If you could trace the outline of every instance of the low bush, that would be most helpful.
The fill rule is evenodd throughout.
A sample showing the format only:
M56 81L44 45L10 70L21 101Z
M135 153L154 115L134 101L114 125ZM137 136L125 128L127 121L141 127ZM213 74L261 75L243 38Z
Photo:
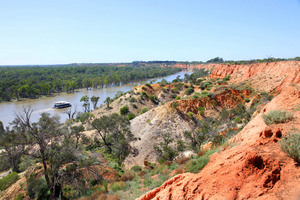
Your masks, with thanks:
M9 174L8 175L1 179L0 180L0 190L2 191L6 189L18 180L19 178L18 174L15 172L13 172Z
M175 94L171 94L170 98L171 97L173 99L174 99L178 96Z
M136 98L132 97L130 97L129 102L136 102L137 101Z
M266 124L269 125L273 124L284 123L292 119L292 114L285 111L277 110L273 110L268 113L263 115L263 119Z
M149 95L149 99L154 103L157 104L158 100L159 100L157 96L155 95Z
M171 104L173 108L177 108L178 105L179 107L179 103L178 102L174 102Z
M129 111L129 110L128 106L123 106L125 107L120 108L120 114L122 115L126 115Z
M135 115L133 113L129 113L128 115L128 119L131 120L135 118Z
M134 103L131 104L133 108L137 109L138 108L136 104Z
M211 155L217 151L217 149L212 149L208 151L202 156L200 157L197 156L190 161L187 167L187 171L193 173L197 173L206 166L206 165L209 161L210 157L209 159L210 155Z
M131 171L125 171L121 177L121 181L127 182L125 181L131 181L134 177L134 173Z
M179 100L180 100L180 98L182 97L178 96L174 99Z
M192 112L188 112L187 114L189 118L193 118L194 117L194 113Z
M147 83L144 85L150 88L152 88L151 84Z
M22 200L24 198L24 194L22 193L20 194L18 194L17 197L14 198L14 200Z
M136 165L132 167L131 170L132 171L137 172L141 172L142 171L142 167L138 165Z
M186 89L185 92L186 95L191 95L194 91L194 89L190 87L191 88Z
M114 192L121 190L127 189L125 188L127 187L126 184L122 181L117 181L119 182L115 182L109 185L109 189L107 190Z
M140 114L146 113L148 110L148 109L149 108L145 107L141 109Z
M290 132L288 137L285 137L280 141L281 149L289 155L289 157L293 158L297 163L300 163L300 133L298 130L297 132L291 133Z

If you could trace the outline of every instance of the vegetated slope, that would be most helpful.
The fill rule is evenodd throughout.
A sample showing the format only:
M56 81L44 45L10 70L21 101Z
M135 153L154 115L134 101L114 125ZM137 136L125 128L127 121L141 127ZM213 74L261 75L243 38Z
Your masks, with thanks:
M252 85L259 89L264 89L268 91L275 90L280 94L275 98L262 109L261 112L252 119L241 132L230 140L231 147L224 148L221 152L213 154L208 164L200 173L196 174L187 173L179 175L165 182L162 186L151 191L139 198L140 200L153 199L300 199L300 170L293 159L289 158L280 148L278 141L294 128L300 128L300 114L299 107L300 103L299 70L299 62L279 62L281 63L260 64L256 64L244 66L238 65L230 66L216 65L212 73L211 77L224 77L230 74L234 82L244 81L248 79L248 83L256 83ZM276 109L288 111L293 113L293 120L280 124L266 125L262 118L263 114ZM259 77L273 77L264 81Z
M151 110L137 117L131 121L131 130L134 135L137 139L130 144L137 149L128 156L124 162L126 167L130 168L135 165L142 165L146 161L154 163L157 161L157 154L153 147L161 142L163 134L168 133L177 139L183 139L184 132L192 129L193 125L186 120L183 119L182 116L178 115L175 109L171 107L171 102L164 105Z

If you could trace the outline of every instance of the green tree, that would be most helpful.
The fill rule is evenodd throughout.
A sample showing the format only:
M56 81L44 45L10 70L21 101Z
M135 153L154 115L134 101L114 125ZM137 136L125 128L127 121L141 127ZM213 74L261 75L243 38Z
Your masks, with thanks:
M108 153L111 153L118 161L120 165L129 153L131 148L129 144L129 143L131 139L132 135L129 128L130 124L130 123L127 117L125 116L118 115L117 113L113 113L113 114L107 116L103 116L100 118L96 119L95 118L91 124L94 129L96 129L97 133L100 137L102 141L105 146Z
M91 102L93 103L94 111L95 109L100 98L100 97L92 96L91 98Z
M12 170L16 172L20 172L19 163L20 165L22 154L23 156L24 148L24 139L20 133L15 129L11 130L8 127L5 131L3 124L0 120L0 147L5 150L1 154L1 159L5 160L6 159L8 160L9 164L12 168Z
M109 105L111 101L111 98L109 97L107 97L104 102L105 104L106 102L107 108L108 109L111 107Z
M75 146L77 150L78 147L78 145L80 138L84 135L81 133L85 130L83 125L78 125L80 126L72 126L71 129L71 134L75 137L76 141L76 145Z
M72 162L73 169L79 173L78 169L89 165L87 163L80 165L78 164L79 158L84 156L75 148L75 143L71 138L65 137L67 132L59 123L59 118L56 116L51 117L49 113L42 113L38 122L33 123L29 122L32 111L29 107L28 109L24 109L24 114L17 114L16 118L12 124L15 130L25 137L23 141L26 141L25 150L24 149L25 154L33 157L43 165L42 171L44 175L46 183L46 191L43 191L44 195L48 190L50 193L49 199L56 199L60 196L64 183L65 178L70 174L70 171L60 170L60 168ZM79 177L73 177L73 181Z
M87 95L83 96L80 100L80 102L85 102L83 103L84 111L85 112L90 112L90 108L89 97Z
M174 139L172 138L170 133L166 133L162 135L162 139L163 141L159 143L159 145L154 146L154 150L155 150L159 157L158 159L160 163L161 163L167 160L169 161L173 161L174 159L179 153L177 149L171 146L171 145L174 141Z
M123 106L125 107L120 108L120 114L122 115L126 115L129 111L129 110L128 106Z

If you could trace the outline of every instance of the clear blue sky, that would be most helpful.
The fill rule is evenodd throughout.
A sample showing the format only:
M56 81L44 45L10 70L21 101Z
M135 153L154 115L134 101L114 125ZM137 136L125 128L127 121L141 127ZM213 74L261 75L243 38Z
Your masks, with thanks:
M62 64L69 63L126 62L141 60L205 61L211 58L219 56L227 60L265 58L269 56L286 58L300 56L300 0L294 0L158 0L24 0L0 0L0 65L29 64Z

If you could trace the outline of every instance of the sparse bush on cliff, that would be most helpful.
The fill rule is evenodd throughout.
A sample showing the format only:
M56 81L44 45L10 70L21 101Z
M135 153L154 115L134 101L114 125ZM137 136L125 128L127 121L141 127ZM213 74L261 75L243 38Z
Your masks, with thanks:
M148 111L148 109L149 108L145 107L141 109L140 114L142 114Z
M135 115L133 113L129 113L128 116L129 121L130 120L135 118Z
M142 171L142 167L138 165L136 165L132 167L131 170L132 171L137 172L141 172Z
M120 108L120 114L122 115L126 115L129 111L129 110L128 106L123 106L125 107Z
M174 102L171 104L173 108L178 108L176 107L180 104L179 103L175 101L176 102Z
M287 137L285 137L280 141L281 149L289 155L289 157L293 158L297 163L300 163L300 132L298 129L297 131L293 133L289 133L289 136Z
M191 88L186 89L185 92L186 95L191 95L194 91L194 89L190 87Z
M186 171L189 172L193 173L197 173L204 168L209 161L210 157L210 155L211 155L217 151L217 149L213 149L208 151L201 157L197 156L196 157L191 159L191 161L189 161L188 166Z
M18 174L15 172L13 172L9 174L8 175L1 179L0 180L0 190L2 191L4 190L17 181L19 178Z
M192 112L188 112L188 114L187 114L189 118L193 118L194 117L194 113Z
M151 84L147 83L144 85L150 88L152 88Z
M149 99L154 103L157 104L159 100L157 96L155 95L149 95Z
M266 124L268 125L282 123L286 122L292 119L292 114L285 111L277 110L273 110L268 113L263 115L263 119Z
M175 146L171 146L174 140L175 139L171 137L170 133L166 133L162 135L162 137L163 141L158 144L160 145L154 146L154 150L155 150L158 156L158 162L161 163L165 162L166 161L173 161L175 157L179 154L179 151L183 151L185 148L184 143L180 140L177 141L177 145Z

